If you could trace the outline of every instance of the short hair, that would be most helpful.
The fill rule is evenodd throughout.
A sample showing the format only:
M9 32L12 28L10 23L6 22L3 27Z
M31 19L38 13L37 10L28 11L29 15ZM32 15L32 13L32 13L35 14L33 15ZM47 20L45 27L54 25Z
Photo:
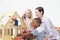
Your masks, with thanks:
M42 16L44 14L44 10L43 7L38 7L34 10L39 10L37 11L42 12Z
M36 18L32 19L39 23L39 25L42 23L41 20L42 19Z

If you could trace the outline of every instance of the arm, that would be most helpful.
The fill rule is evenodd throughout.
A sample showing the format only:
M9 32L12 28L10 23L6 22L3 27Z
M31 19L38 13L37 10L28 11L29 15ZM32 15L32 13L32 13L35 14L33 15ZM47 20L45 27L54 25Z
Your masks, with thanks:
M24 36L31 36L35 37L36 36L40 33L45 30L44 27L39 27L41 26L38 27L31 32L28 32L20 35Z
M50 34L46 36L45 39L47 40L48 38L52 38L54 29L54 27L52 23L48 18L44 23L45 23L45 26L49 33Z
M30 32L26 33L20 35L22 36L35 36Z

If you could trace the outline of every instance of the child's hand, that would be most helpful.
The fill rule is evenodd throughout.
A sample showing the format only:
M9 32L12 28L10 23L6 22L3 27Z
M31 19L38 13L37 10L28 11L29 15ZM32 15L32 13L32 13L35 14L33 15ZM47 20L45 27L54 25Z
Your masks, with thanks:
M25 33L32 32L30 30L24 30L23 33Z
M16 37L22 37L22 34L17 34Z
M23 34L31 32L30 30L25 30L24 29ZM32 37L28 35L26 36L21 36L24 38L28 38Z

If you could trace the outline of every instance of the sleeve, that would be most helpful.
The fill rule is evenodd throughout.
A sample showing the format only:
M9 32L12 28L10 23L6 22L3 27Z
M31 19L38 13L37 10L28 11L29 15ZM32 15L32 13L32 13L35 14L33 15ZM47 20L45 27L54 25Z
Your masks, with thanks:
M53 34L54 27L52 23L48 18L45 22L46 27L50 35L54 35Z
M39 27L37 28L31 32L34 36L35 36L42 32L43 31L44 31L43 27Z

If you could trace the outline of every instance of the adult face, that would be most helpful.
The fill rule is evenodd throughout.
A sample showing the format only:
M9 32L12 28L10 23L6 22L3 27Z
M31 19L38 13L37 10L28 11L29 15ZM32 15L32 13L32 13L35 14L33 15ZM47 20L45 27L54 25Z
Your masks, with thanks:
M26 16L27 18L31 18L31 11L27 10L26 11Z
M39 12L37 8L35 11L35 14L37 18L41 18L42 16L42 12Z

